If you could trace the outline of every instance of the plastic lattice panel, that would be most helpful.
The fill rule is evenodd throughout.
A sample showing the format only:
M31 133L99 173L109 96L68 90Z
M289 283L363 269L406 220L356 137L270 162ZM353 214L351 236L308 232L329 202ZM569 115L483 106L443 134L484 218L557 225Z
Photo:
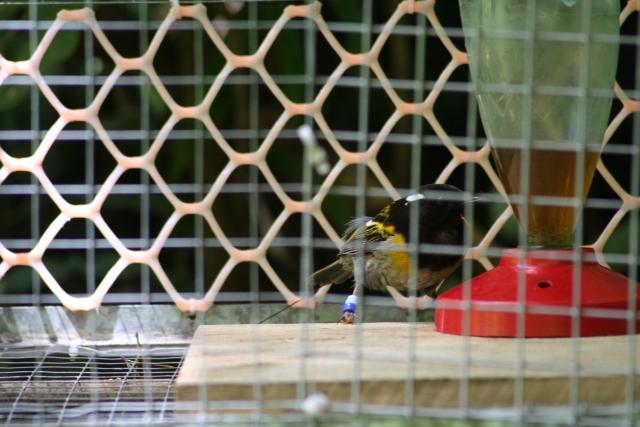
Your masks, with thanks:
M137 263L148 265L180 311L205 311L213 304L229 275L240 262L256 262L287 301L292 304L299 298L281 279L268 260L266 253L282 226L292 214L301 213L311 214L337 247L341 244L340 235L330 224L321 208L323 201L339 175L348 165L363 164L371 171L390 195L396 199L399 195L377 160L378 154L395 125L405 116L421 116L427 121L452 157L437 180L445 183L460 165L474 162L485 172L498 191L504 195L504 190L489 160L490 150L488 144L476 151L465 151L454 144L434 112L434 106L454 70L467 65L467 54L455 46L440 23L434 9L435 0L425 1L404 1L399 4L368 51L354 53L346 50L324 20L320 3L287 6L253 53L246 55L236 54L227 46L207 15L205 5L173 6L153 36L147 50L140 57L124 57L114 47L89 8L60 11L29 58L21 61L11 61L0 55L0 86L11 75L29 75L58 116L32 155L17 158L0 149L0 184L12 173L27 172L34 175L60 212L41 235L37 244L29 252L11 251L0 243L0 277L14 266L28 266L35 270L46 285L65 306L72 310L89 310L98 307L116 280L127 266ZM73 21L84 23L116 66L86 108L72 109L63 104L42 76L40 66L45 54L63 25ZM276 83L265 66L265 57L287 23L294 18L312 19L324 39L339 58L339 64L310 103L293 102ZM405 102L391 85L379 61L380 53L402 17L409 14L423 14L451 58L422 102ZM393 105L393 112L366 151L349 151L341 145L322 113L322 106L348 68L356 66L368 67L376 76ZM174 100L154 67L154 60L171 27L182 18L192 18L198 22L225 62L200 103L184 106ZM170 116L147 151L137 156L124 155L114 144L97 114L121 75L129 71L138 71L145 74L170 111ZM238 152L230 145L210 115L211 106L226 80L235 69L253 69L282 107L282 113L254 152ZM43 163L62 129L71 122L85 122L94 128L101 142L115 160L116 164L91 202L83 204L73 204L65 200L45 172ZM156 158L176 123L183 119L199 120L229 160L201 200L190 203L180 200L165 181L156 166ZM294 200L285 191L268 166L267 155L290 118L300 115L312 118L338 157L316 194L308 200ZM258 168L284 207L256 248L240 250L231 243L212 211L212 205L234 170L242 165L252 165ZM75 218L83 218L92 222L119 256L91 295L80 297L70 296L52 275L43 260L43 255L66 222ZM159 254L178 221L186 215L200 215L204 220L230 257L201 299L184 298L176 289L159 260ZM126 247L103 218L102 207L119 178L130 169L145 170L174 209L149 249L133 250ZM616 181L601 160L597 170L624 203L592 246L601 254L605 244L623 217L631 210L640 207L640 197L633 196ZM485 253L512 213L507 207L477 245L468 250L467 256L489 269L493 266ZM608 127L603 144L607 143L623 121L640 110L640 102L628 96L617 83L614 92L623 106ZM620 15L620 25L634 12L640 11L640 0L630 0ZM313 306L316 299L310 298L299 302L298 306ZM394 297L399 304L406 304L407 300L396 293ZM325 287L318 292L323 295L329 289Z

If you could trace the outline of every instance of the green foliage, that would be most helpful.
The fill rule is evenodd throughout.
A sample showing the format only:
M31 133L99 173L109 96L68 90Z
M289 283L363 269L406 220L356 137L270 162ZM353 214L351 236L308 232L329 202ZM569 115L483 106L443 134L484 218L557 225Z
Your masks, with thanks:
M83 59L83 55L78 50L82 47L80 42L82 34L77 31L59 31L51 46L47 51L40 66L40 70L43 75L69 73L70 70L81 69L80 63L73 68L69 68L69 61L72 55L82 55L79 59Z

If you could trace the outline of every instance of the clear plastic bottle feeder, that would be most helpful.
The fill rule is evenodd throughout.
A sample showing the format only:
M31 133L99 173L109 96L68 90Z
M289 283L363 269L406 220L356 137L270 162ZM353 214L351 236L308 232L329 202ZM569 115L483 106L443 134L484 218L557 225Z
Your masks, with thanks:
M509 249L504 252L499 266L441 295L436 313L436 329L444 333L496 336L557 337L578 334L582 336L625 334L629 325L625 313L618 317L589 317L589 309L629 309L629 279L597 264L592 250L585 248L574 249L572 237L578 214L576 207L587 194L593 178L610 112L618 53L619 0L541 0L533 2L525 0L459 0L472 78L476 85L481 119L492 148L493 158L517 219L527 232L528 250ZM524 316L524 324L519 324L519 316ZM465 313L464 302L469 302Z

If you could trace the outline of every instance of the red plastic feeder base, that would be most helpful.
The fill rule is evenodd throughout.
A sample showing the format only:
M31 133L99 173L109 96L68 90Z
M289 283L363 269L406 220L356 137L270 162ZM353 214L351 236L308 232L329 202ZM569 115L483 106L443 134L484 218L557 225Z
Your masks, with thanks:
M582 248L583 261L579 265L571 260L573 250L551 250L529 251L521 262L521 252L516 249L505 250L498 266L492 270L473 278L469 281L438 296L435 318L436 331L450 334L499 337L518 337L518 301L524 301L524 337L573 337L571 308L580 308L579 336L623 335L629 333L629 279L596 263L593 249ZM465 315L463 307L467 285L470 289L469 330L464 329ZM573 292L573 282L575 274L579 274L581 295L577 298L578 304L574 303ZM519 298L519 282L526 278L526 285L522 288L523 295ZM636 295L636 307L640 308L640 295ZM640 320L636 320L636 329L640 331Z

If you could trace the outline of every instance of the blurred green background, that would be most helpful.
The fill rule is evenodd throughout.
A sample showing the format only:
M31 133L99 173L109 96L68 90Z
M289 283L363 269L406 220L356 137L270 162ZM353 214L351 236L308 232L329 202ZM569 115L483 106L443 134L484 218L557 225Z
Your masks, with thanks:
M115 65L85 25L67 26L57 33L39 68L59 100L70 109L88 105ZM295 19L277 36L264 65L286 95L295 102L312 100L340 60L311 21ZM401 98L410 101L423 100L450 58L425 18L419 14L402 17L380 54L379 63ZM395 108L375 75L368 68L347 69L321 110L339 142L349 150L358 150L370 145ZM254 151L284 110L254 70L240 69L232 72L211 106L211 117L231 146L238 151ZM163 41L153 64L172 97L181 105L198 104L226 62L204 32L189 20L175 24ZM100 110L99 118L120 150L128 156L144 153L171 114L144 72L128 72L121 76ZM45 157L44 170L66 200L72 203L90 202L116 163L87 123L70 123ZM228 160L200 122L184 119L174 127L155 164L179 198L185 201L201 200ZM255 247L283 207L257 168L245 166L235 169L212 208L225 233L238 248ZM129 170L120 179L101 211L106 221L128 248L148 248L173 210L145 171ZM92 291L119 257L89 221L74 219L58 234L43 260L66 292L83 294ZM200 293L207 290L228 257L202 219L191 216L179 221L159 259L178 291ZM27 76L11 76L0 87L0 147L14 157L29 156L59 116ZM412 159L419 154L421 183L433 182L452 157L425 119L409 116L400 120L377 157L382 169L397 189L408 190L412 187ZM13 251L28 251L59 212L36 179L28 173L13 173L0 186L0 242ZM139 56L144 52L169 7L167 3L96 3L95 14L111 43L124 56ZM232 52L245 55L254 52L288 2L207 3L208 15ZM322 2L322 14L340 43L350 52L367 51L398 4L394 1L370 2L335 0ZM321 208L338 234L350 219L361 213L372 213L390 200L371 172L351 165L343 171ZM332 166L338 158L309 117L290 118L268 154L268 166L290 196L297 199L304 197L304 175L309 174L314 192L325 179L302 161L305 152L294 131L304 122L312 124ZM438 121L459 147L472 151L485 143L473 97L469 96L467 67L461 66L453 74L433 108ZM11 60L26 60L62 5L4 5L0 5L0 54ZM281 278L293 290L299 289L304 248L301 215L291 216L267 256ZM630 190L633 176L637 177L640 124L637 116L624 121L604 152L603 160L623 187ZM597 173L581 223L584 244L593 242L622 203ZM621 33L630 36L621 47L618 81L623 88L638 95L638 13L626 22ZM139 293L141 302L163 289L146 266L132 265L116 280L111 292ZM224 292L273 291L270 282L256 265L239 264L224 285ZM12 268L0 282L0 293L19 295L51 293L30 268ZM458 167L450 182L482 194L496 192L483 171L472 164ZM474 205L473 240L477 244L507 205L497 201ZM434 10L458 48L464 49L456 1L439 1ZM620 256L639 246L640 237L631 234L628 214L607 244L606 252ZM336 248L314 221L313 263L318 266L332 261ZM500 248L518 245L518 226L512 218L498 235L492 247ZM363 187L368 190L363 212L356 201ZM632 274L627 264L613 262L611 266L625 274ZM620 101L613 101L612 117L621 109ZM456 284L461 278L460 271L448 281ZM2 303L17 303L6 294ZM29 30L34 18L42 24ZM473 265L473 272L483 272L482 266ZM424 62L417 62L423 48ZM65 9L83 6L66 4Z

